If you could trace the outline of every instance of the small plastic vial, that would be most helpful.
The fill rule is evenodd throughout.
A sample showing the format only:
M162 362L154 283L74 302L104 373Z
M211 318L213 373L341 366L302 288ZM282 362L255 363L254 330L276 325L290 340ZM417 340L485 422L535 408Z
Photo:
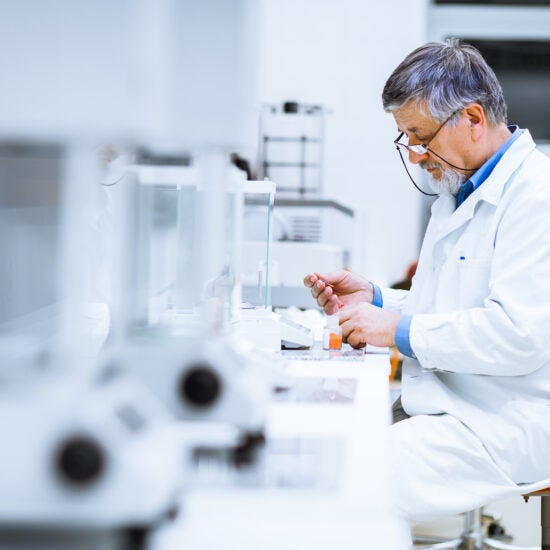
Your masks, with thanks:
M327 316L327 323L323 333L323 349L330 350L337 350L341 349L342 345L342 332L341 328L339 324L339 319L338 315Z

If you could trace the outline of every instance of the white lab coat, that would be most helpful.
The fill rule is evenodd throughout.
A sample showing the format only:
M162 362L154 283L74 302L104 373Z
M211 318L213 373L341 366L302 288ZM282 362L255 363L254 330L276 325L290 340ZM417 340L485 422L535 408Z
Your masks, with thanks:
M432 215L423 244L418 267L410 292L382 289L384 307L414 316L410 331L411 346L418 359L405 358L403 367L402 400L405 411L411 415L433 415L447 413L465 425L479 440L505 478L517 483L535 482L550 477L550 159L537 150L529 132L525 131L510 147L486 181L455 211L455 198L444 194L433 204ZM471 450L464 449L463 438L450 429L446 444L460 458L471 462ZM428 485L434 480L424 479Z

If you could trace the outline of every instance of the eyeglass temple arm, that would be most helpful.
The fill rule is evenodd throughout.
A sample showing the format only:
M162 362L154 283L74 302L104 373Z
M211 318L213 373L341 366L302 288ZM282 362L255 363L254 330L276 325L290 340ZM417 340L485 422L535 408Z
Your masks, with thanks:
M396 144L396 148L399 154L402 163L409 178L413 184L415 188L423 194L427 196L437 196L440 194L436 193L428 193L424 191L417 185L412 177L409 172L402 154L400 149Z

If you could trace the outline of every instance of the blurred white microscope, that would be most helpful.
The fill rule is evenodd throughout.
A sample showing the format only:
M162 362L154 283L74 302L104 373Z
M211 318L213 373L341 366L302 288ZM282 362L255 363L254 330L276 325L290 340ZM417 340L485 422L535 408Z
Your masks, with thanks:
M218 448L232 458L235 466L251 464L264 441L265 412L272 385L268 372L249 355L242 353L231 329L230 318L238 300L236 255L241 211L240 184L223 153L207 152L192 159L182 156L168 164L153 163L150 155L138 155L137 164L128 165L125 177L117 184L116 215L119 225L115 233L113 254L116 277L112 338L104 360L121 365L139 375L182 423L180 427L198 454L201 448Z
M105 336L105 311L90 304L89 251L81 244L94 242L91 205L99 188L95 153L87 148L72 148L27 142L0 144L0 194L2 205L0 212L0 250L5 268L0 271L2 303L0 322L0 436L4 442L0 475L0 548L55 548L112 549L144 547L149 532L177 513L185 452L169 411L140 380L111 363L97 369L95 355Z

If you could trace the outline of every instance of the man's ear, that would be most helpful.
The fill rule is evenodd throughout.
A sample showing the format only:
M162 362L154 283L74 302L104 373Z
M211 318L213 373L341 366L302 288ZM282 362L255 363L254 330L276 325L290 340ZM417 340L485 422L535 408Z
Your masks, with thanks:
M467 106L464 110L465 116L467 117L471 135L472 141L476 141L480 139L484 132L486 128L487 122L483 108L480 104L474 103Z

